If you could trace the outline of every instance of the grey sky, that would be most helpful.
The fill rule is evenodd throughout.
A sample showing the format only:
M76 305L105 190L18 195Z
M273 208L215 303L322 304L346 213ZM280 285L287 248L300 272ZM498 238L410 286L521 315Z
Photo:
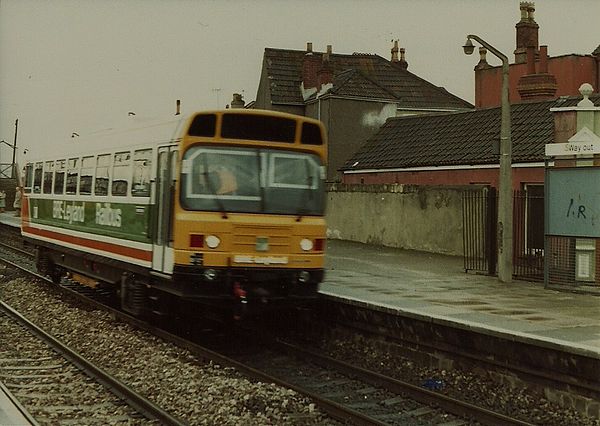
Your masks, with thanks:
M129 111L135 111L136 119L174 114L176 99L181 99L183 112L226 106L234 92L243 93L246 101L255 99L264 47L303 49L310 40L315 50L322 51L330 43L336 53L375 53L389 59L393 38L405 49L410 71L471 102L474 96L473 69L478 59L477 55L465 56L461 48L467 33L477 34L514 60L515 26L519 16L519 0L335 0L323 1L301 0L212 1L158 0L84 0L66 1L0 0L0 139L13 143L15 118L19 119L19 151L28 148L27 159L71 148L78 140L69 138L72 132L84 134L125 122ZM550 56L574 53L589 54L600 44L600 0L537 0L536 20L540 26L540 44L548 44ZM10 162L11 149L3 144L0 148L0 162ZM499 63L488 54L489 63Z

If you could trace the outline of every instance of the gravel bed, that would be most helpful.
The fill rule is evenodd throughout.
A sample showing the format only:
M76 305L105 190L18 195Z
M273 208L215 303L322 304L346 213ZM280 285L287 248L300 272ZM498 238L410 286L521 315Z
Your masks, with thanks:
M46 285L21 278L11 279L9 270L0 271L0 299L14 307L34 322L97 365L176 416L192 424L227 425L279 425L336 424L317 410L312 402L291 390L271 384L250 381L239 374L233 369L202 361L187 351L174 346L146 333L114 320L104 312L75 307Z
M547 400L542 393L503 384L491 373L481 371L477 374L456 369L450 370L420 366L411 360L394 354L388 344L355 335L354 337L328 338L323 341L321 350L333 357L402 380L421 386L429 380L439 383L439 390L451 396L501 412L544 426L600 426L600 419L584 417L572 409L565 409Z
M103 386L95 382L73 365L64 359L37 337L32 335L7 316L0 315L0 378L40 424L97 424L102 421L106 424L148 425L148 421L142 421L135 417L138 413L126 406L116 397L105 390Z

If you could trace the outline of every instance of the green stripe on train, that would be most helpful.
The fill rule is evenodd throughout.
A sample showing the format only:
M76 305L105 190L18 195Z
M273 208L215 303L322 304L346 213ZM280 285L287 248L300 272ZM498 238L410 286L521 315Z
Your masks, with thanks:
M144 205L124 203L90 202L71 200L55 200L29 198L31 222L70 230L147 243L151 243L150 226L150 205Z

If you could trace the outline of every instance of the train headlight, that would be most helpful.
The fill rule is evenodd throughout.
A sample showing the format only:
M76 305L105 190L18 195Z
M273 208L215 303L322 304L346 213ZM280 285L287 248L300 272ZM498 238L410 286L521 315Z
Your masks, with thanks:
M301 283L305 283L309 281L310 279L310 272L306 271L301 271L298 276L298 281Z
M221 241L217 236L213 235L210 235L205 238L205 240L206 244L209 248L214 249L218 247Z
M217 271L216 271L213 269L207 269L205 270L204 271L204 278L208 281L214 281L217 277Z
M312 240L304 238L300 242L300 246L303 251L308 251L312 250L313 246L313 244Z

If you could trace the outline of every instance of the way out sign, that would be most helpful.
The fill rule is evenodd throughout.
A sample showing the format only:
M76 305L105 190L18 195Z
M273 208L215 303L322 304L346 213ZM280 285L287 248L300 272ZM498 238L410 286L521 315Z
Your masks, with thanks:
M545 155L550 157L561 156L583 155L600 154L600 137L599 137L586 127L585 127L569 139L567 143L554 143L545 145Z

